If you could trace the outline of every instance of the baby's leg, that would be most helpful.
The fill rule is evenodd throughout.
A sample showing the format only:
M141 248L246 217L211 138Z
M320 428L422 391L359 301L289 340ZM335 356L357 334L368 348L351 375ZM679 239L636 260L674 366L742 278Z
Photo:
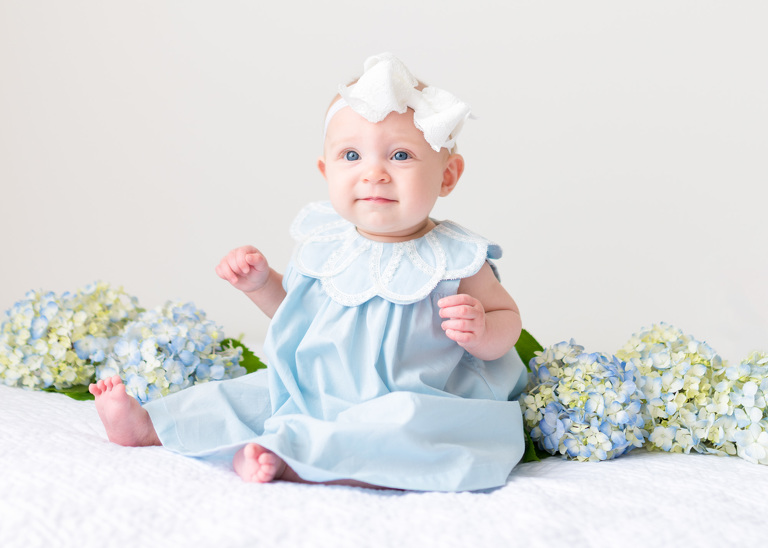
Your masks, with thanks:
M108 379L99 381L89 386L90 393L94 395L97 411L105 427L109 440L119 445L136 447L141 446L162 445L155 431L148 413L139 403L136 399L126 393L125 386L119 376L115 376Z
M235 470L243 480L249 482L266 483L277 480L301 483L317 483L304 480L276 454L257 444L251 443L238 451L234 457L233 464ZM386 489L377 486L354 480L337 480L323 483L329 485L341 485L377 489Z

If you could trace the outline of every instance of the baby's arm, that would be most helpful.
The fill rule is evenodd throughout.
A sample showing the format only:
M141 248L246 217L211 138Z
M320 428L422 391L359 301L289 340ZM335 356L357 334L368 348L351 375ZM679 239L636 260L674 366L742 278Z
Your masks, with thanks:
M216 268L217 275L223 279L228 281L236 288L244 292L268 317L272 318L275 312L285 297L286 293L282 285L282 275L270 268L265 257L253 246L243 246L230 251L221 261Z
M456 342L477 358L484 360L493 360L501 357L512 348L520 336L522 325L518 307L512 298L496 279L490 267L486 262L478 273L461 281L456 295L441 299L438 303L441 309L440 316L448 319L441 324L448 337Z

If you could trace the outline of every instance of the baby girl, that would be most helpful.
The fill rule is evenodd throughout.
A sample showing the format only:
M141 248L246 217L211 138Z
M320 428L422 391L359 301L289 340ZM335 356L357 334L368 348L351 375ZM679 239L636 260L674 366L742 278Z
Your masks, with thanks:
M255 246L235 248L217 265L216 273L250 298L272 321L264 345L267 373L198 385L142 406L127 394L119 377L99 381L90 388L111 442L132 446L159 445L184 455L206 459L228 459L243 480L262 483L277 480L419 490L458 491L502 486L525 449L520 408L512 399L526 384L525 368L513 347L522 329L517 304L498 281L490 260L501 257L500 247L453 222L435 220L429 216L437 200L452 193L464 170L464 160L453 148L469 111L467 105L446 91L419 83L397 57L384 53L366 60L363 75L350 86L343 86L327 113L323 154L317 164L328 185L330 202L308 204L290 227L297 246L283 276L273 269Z

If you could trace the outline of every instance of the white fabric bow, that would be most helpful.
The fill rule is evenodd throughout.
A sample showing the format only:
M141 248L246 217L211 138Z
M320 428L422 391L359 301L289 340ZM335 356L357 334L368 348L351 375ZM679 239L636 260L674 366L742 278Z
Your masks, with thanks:
M339 92L345 104L370 122L375 123L381 121L391 112L405 113L409 107L414 111L414 122L432 148L437 151L444 147L448 149L453 147L466 119L470 116L470 109L468 105L447 91L434 87L427 87L420 91L416 88L418 81L398 58L389 52L367 58L364 64L364 73L355 84L348 86L340 86ZM328 114L326 126L330 119L339 109L332 107Z

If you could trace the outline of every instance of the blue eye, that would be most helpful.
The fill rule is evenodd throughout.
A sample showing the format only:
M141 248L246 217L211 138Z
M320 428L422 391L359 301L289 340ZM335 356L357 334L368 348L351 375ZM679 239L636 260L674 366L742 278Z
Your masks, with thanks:
M354 151L347 151L344 156L344 158L348 161L355 161L359 159L360 157L358 153Z
M408 153L403 151L398 151L393 155L393 159L399 161L403 161L409 159L410 157Z

